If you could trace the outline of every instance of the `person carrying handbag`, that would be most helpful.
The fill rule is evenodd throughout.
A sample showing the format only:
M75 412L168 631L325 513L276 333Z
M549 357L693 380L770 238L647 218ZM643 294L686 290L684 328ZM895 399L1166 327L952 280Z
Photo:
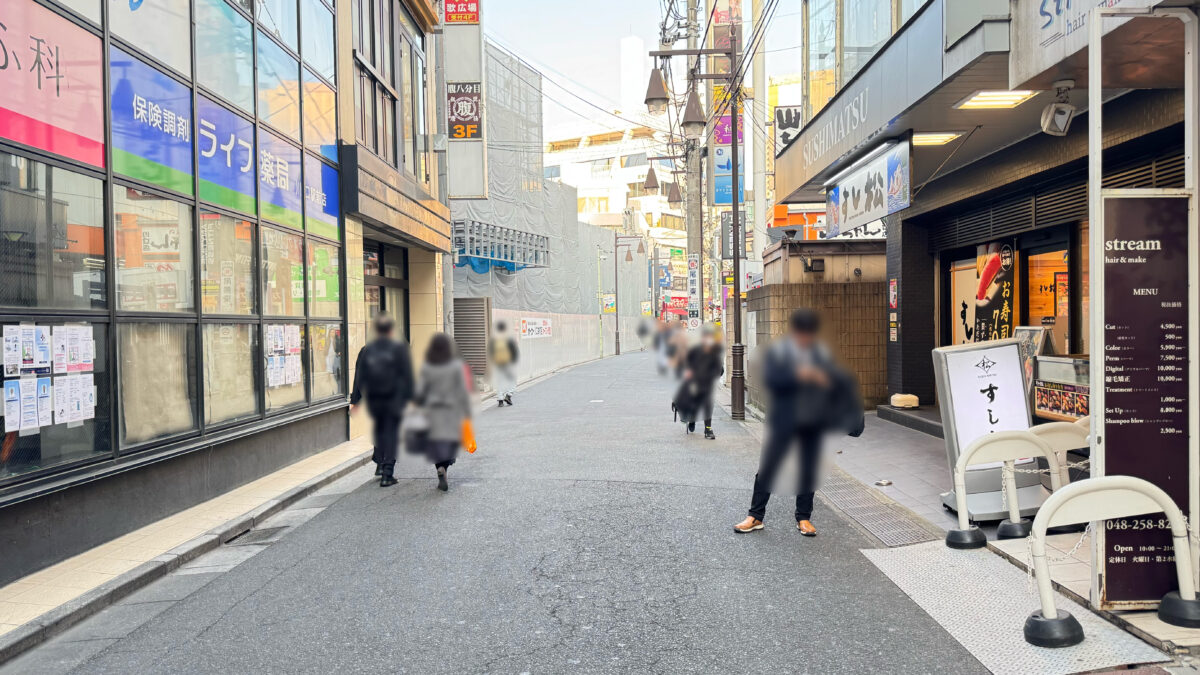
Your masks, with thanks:
M424 433L423 445L427 459L435 465L438 477L438 489L448 491L447 468L454 464L458 451L464 440L464 429L470 430L472 403L462 360L456 356L456 350L452 339L444 333L438 333L432 338L421 369L415 401L422 411L427 422L427 429Z

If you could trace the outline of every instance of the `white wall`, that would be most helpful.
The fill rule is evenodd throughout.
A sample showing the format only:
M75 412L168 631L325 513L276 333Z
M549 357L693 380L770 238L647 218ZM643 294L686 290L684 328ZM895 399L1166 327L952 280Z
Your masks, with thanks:
M494 308L492 314L493 323L503 321L517 333L522 318L549 318L552 323L552 336L547 338L524 339L518 338L520 354L518 365L518 381L524 382L562 368L613 355L613 315L604 315L602 327L597 315L561 314L501 309ZM644 348L642 341L636 334L641 317L623 316L621 320L621 335L622 353L630 353Z

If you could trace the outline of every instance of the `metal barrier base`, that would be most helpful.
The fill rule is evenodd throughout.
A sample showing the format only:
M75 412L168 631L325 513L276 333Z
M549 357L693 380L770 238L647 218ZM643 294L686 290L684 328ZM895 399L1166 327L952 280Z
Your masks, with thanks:
M946 535L945 542L947 547L957 549L974 549L986 547L987 541L986 536L978 527L973 527L967 530L949 530Z
M1057 618L1048 619L1043 616L1041 610L1033 612L1026 621L1024 628L1024 637L1027 642L1036 646L1050 648L1060 648L1073 646L1081 643L1084 638L1084 633L1081 625L1077 619L1069 613L1059 609Z
M1163 597L1158 610L1158 616L1163 622L1177 626L1191 628L1200 628L1200 598L1189 601L1183 599L1178 591L1171 591Z
M997 537L1000 539L1016 539L1028 537L1032 530L1032 521L1029 519L1022 519L1015 523L1010 520L1005 520L998 524Z

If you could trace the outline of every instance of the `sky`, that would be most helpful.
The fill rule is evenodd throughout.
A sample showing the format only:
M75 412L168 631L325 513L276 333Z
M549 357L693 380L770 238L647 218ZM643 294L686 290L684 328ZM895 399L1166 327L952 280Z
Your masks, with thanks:
M612 110L617 109L620 89L619 40L625 36L636 35L644 40L648 49L654 48L658 41L661 6L659 0L607 0L599 4L593 0L493 0L484 21L485 33L541 71L553 83L544 83L543 90L548 99L544 107L546 129L582 118L566 109L576 110L588 118L605 119L606 115L563 92L555 83L566 86L585 98Z

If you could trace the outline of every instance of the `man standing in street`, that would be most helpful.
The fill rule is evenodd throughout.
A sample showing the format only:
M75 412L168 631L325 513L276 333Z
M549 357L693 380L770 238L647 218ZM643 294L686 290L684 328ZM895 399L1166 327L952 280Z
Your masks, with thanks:
M376 475L381 476L380 487L386 487L398 483L394 476L394 467L398 457L399 429L403 412L414 391L413 369L409 347L406 343L393 339L395 324L393 319L385 313L375 317L374 324L376 338L359 351L351 397L351 415L355 414L365 393L367 409L373 420L375 445L373 460L377 465Z
M854 437L862 434L864 422L862 407L853 377L834 363L827 347L818 340L819 318L815 311L799 308L790 316L788 336L773 343L767 349L764 366L764 382L771 398L767 419L767 432L758 472L754 481L752 502L746 519L734 526L735 533L747 533L762 529L767 505L776 474L794 442L798 442L800 455L799 476L795 515L798 530L805 536L816 536L816 529L811 521L822 440L828 429L841 428Z
M515 393L517 384L516 365L519 355L517 343L508 333L506 324L502 322L497 322L494 335L489 346L489 357L492 363L498 408L506 404L511 407L513 403L512 397Z

